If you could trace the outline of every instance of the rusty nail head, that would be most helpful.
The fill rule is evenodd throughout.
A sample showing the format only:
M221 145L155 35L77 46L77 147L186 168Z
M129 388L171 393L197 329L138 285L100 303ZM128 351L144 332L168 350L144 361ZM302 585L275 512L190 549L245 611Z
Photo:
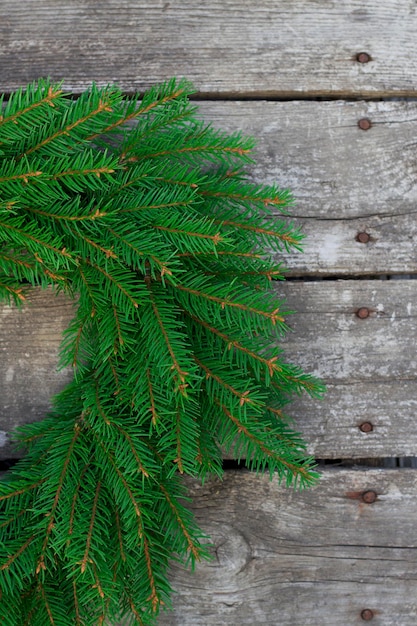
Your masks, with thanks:
M362 494L362 498L363 502L368 503L366 504L371 504L375 502L377 498L377 495L375 491L370 490L368 491L367 491Z
M373 619L374 615L373 611L370 609L363 609L361 613L361 618L365 621L369 621Z
M363 422L359 427L362 432L367 433L371 432L373 431L373 427L372 423L368 422Z
M356 58L357 62L362 63L367 63L371 61L371 58L369 54L365 52L361 52L356 55Z
M357 235L356 240L361 243L368 243L370 240L370 236L368 233L364 232L359 232Z
M368 308L364 307L361 307L356 313L357 317L361 319L365 319L368 317L369 317L370 312Z
M358 127L363 130L365 131L370 129L372 125L372 123L369 119L365 118L363 118L358 121Z

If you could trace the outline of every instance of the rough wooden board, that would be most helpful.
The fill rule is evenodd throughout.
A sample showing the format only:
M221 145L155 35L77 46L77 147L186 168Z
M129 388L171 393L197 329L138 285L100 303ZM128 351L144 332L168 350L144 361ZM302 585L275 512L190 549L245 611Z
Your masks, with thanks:
M320 402L303 396L290 405L287 411L309 444L309 451L318 458L417 456L417 423L415 416L417 405L417 359L415 334L417 330L417 281L404 279L396 281L368 280L355 281L287 282L276 286L277 295L285 297L288 308L297 312L286 319L293 330L282 342L288 360L301 365L304 369L323 378L328 385L328 392ZM355 314L362 306L372 310L368 319L359 319ZM358 427L365 422L371 422L373 432L363 433Z
M416 207L417 199L417 162L415 156L415 137L417 133L417 102L311 102L293 101L289 102L205 102L200 104L201 116L228 131L240 130L257 138L256 163L251 171L256 182L276 182L282 187L291 189L296 202L291 211L296 225L301 227L306 236L303 254L292 253L283 257L291 275L348 275L410 273L417 271L414 243L417 237ZM358 128L358 121L365 118L373 123L367 132ZM369 233L370 241L364 245L356 240L359 232Z
M297 399L287 407L287 414L295 420L294 427L301 433L308 444L309 453L320 459L346 459L396 457L417 457L417 383L415 379L407 380L399 380L372 383L328 384L325 397L320 401L304 397ZM360 427L365 423L371 424L372 428L371 432L363 432Z
M174 602L175 612L162 617L159 622L161 626L343 626L363 623L359 613L367 608L375 612L373 623L383 626L414 626L417 618L417 602L415 592L417 581L417 533L415 521L417 513L417 473L411 470L324 471L319 486L301 493L286 490L267 478L244 472L227 472L223 484L217 481L209 482L202 487L190 482L193 509L200 524L211 535L215 548L212 563L198 565L194 575L175 567L172 577L173 586L179 592ZM373 504L365 504L360 497L367 490L374 490L378 497Z
M292 210L295 224L301 227L306 236L303 255L294 251L279 257L289 267L289 276L363 275L417 273L414 241L417 237L417 161L415 157L415 137L417 133L417 102L297 102L202 102L200 116L229 131L241 130L258 138L258 147L255 153L257 164L248 168L257 182L277 182L280 186L290 188L295 198L295 205ZM373 120L373 127L365 132L358 128L357 121L364 117ZM356 239L359 232L367 232L371 238L365 245Z
M365 4L359 0L320 0L276 3L272 0L216 0L206 3L189 0L176 1L106 0L28 0L23 3L12 0L3 0L1 8L1 89L12 89L43 74L66 79L68 86L80 90L93 80L103 83L116 80L126 90L142 89L152 83L173 75L185 75L194 81L199 91L214 94L252 93L289 96L330 94L371 96L415 94L417 16L414 0L371 0ZM366 65L356 62L356 54L366 51L373 59Z
M55 297L50 293L37 290L30 295L30 303L19 311L15 307L0 306L0 458L16 457L17 453L12 449L8 435L15 427L41 419L51 407L51 396L63 388L73 375L68 369L57 372L58 354L62 333L68 325L72 317L72 303L62 295Z
M395 218L415 213L417 197L417 165L415 156L417 127L417 102L352 102L342 101L326 102L302 101L280 102L218 102L199 102L201 117L228 131L241 131L257 138L256 163L250 170L258 182L275 182L292 191L296 203L291 213L302 218L318 218L323 220L360 219L365 221L376 216ZM367 132L358 128L358 120L368 118L374 124Z
M288 266L290 276L367 275L417 273L417 265L414 242L417 238L417 167L414 138L417 134L417 102L232 102L201 103L200 116L231 132L239 129L258 138L258 147L255 153L257 163L248 170L257 182L277 182L280 186L291 188L296 204L292 209L293 222L305 232L304 255L294 251L276 257ZM359 129L356 122L363 117L373 120L373 127L367 133ZM370 241L366 244L356 241L359 232L369 233Z
M414 338L417 331L417 281L407 279L399 281L367 280L353 281L347 280L308 282L289 282L275 285L277 295L286 299L286 306L297 313L287 317L287 322L294 332L286 335L282 343L288 359L298 363L305 369L322 377L328 382L345 384L354 382L371 383L404 380L417 380L417 355ZM355 313L361 308L368 308L370 313L368 319L359 319Z
M293 219L294 224L300 227L306 238L303 242L303 255L294 251L276 255L276 260L285 264L288 269L287 276L303 276L322 277L335 275L344 276L395 275L417 274L417 262L415 244L417 237L417 222L415 210L409 212L382 216L377 215L350 219L325 218ZM358 239L359 233L366 233L370 238L367 243L361 243Z
M320 458L400 456L413 456L417 455L416 387L417 371L416 340L417 280L370 281L351 281L289 282L276 285L278 295L287 299L287 308L298 312L287 319L294 332L288 334L283 343L287 360L301 365L308 371L322 377L329 385L329 392L322 401L302 397L287 409L310 444L309 451ZM2 436L1 457L6 458L12 454L7 435L15 426L41 418L49 408L51 395L61 389L71 376L69 371L55 372L61 333L71 318L71 304L61 296L56 299L41 291L32 295L32 306L19 313L3 306L0 310L0 347L3 366L0 372L0 429ZM354 312L361 307L368 307L374 311L368 319L359 320ZM366 420L375 425L372 433L364 434L358 428Z

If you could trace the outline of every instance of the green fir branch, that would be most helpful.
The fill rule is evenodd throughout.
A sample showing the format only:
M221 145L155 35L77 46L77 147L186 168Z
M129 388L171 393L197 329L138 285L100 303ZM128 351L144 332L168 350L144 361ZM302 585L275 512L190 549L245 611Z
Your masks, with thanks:
M286 361L278 342L287 330L285 304L276 300L270 281L283 278L285 269L273 259L283 250L299 249L303 236L285 216L293 201L288 190L250 182L243 168L252 161L253 140L237 134L226 134L197 119L195 106L188 101L193 87L186 81L175 79L127 99L116 86L92 87L75 99L49 80L40 80L9 96L0 119L0 297L8 306L24 305L29 287L52 287L74 299L74 316L63 335L59 365L73 368L73 381L53 399L53 409L43 421L24 426L15 432L15 442L26 454L0 482L0 623L5 626L94 626L120 622L155 626L160 610L170 607L169 563L174 560L189 566L210 558L209 540L193 519L181 475L222 477L222 453L226 450L255 471L264 471L289 486L306 487L317 479L314 463L282 407L295 395L305 392L317 398L325 391L321 382Z

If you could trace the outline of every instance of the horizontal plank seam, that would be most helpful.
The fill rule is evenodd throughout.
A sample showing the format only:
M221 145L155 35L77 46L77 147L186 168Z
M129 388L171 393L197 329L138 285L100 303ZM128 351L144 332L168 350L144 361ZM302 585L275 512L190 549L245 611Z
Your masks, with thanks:
M392 92L360 92L356 93L350 92L312 92L308 93L298 92L257 92L197 92L191 95L190 99L194 101L261 101L282 102L305 101L329 102L343 100L347 102L356 102L363 101L372 102L391 101L395 102L402 101L417 101L417 96L416 91ZM128 92L125 95L133 95Z
M196 102L208 101L213 102L228 102L232 101L239 102L254 102L258 101L279 102L332 102L342 100L346 102L397 102L402 101L413 102L417 102L417 95L416 91L405 92L383 92L373 93L363 92L359 93L343 92L313 92L309 93L291 92L279 93L271 92L202 92L198 91L190 95L190 100ZM85 88L79 90L73 88L67 90L72 93L72 97L75 101L85 90ZM126 97L131 97L142 93L137 91L124 90L122 94ZM4 101L7 102L8 99L16 90L3 90ZM156 81L157 84L163 81ZM96 85L100 86L99 81Z
M334 273L329 269L315 270L308 274L305 273L305 270L299 270L292 268L289 263L283 272L285 276L285 282L310 282L328 281L349 280L359 281L364 280L377 280L375 281L401 279L405 277L410 280L417 280L417 267L415 272L411 272L409 268L402 273L398 272L392 273L387 273L386 270L377 271L373 270L364 271L360 274Z
M400 468L408 470L412 470L417 468L404 466L404 463L416 463L417 457L413 456L389 457L372 457L372 463L363 464L360 458L355 459L347 458L330 459L316 458L314 459L318 466L319 471L324 470L328 471L332 469L352 469L352 465L357 469L363 470L370 469L396 469ZM224 472L233 471L249 471L245 464L245 458L238 461L226 458L223 462L223 468ZM23 457L8 457L3 459L0 458L0 472L10 470ZM388 468L387 463L393 463Z

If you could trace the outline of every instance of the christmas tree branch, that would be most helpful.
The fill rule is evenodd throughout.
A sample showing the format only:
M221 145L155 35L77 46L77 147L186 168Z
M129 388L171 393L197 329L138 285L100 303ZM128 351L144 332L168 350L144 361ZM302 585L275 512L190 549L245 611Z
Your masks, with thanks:
M52 287L74 299L74 316L63 336L59 365L71 367L75 378L55 397L52 411L43 421L18 428L14 440L27 453L0 483L0 623L9 626L81 625L92 626L128 619L132 623L155 626L160 609L170 607L169 563L172 559L192 566L209 557L207 538L192 516L181 480L183 474L203 479L208 475L223 476L221 449L231 451L251 469L268 472L288 485L307 486L315 481L314 461L306 455L303 439L289 426L281 408L290 397L303 391L317 397L323 390L321 383L284 360L278 342L287 329L285 308L270 289L272 279L282 279L283 268L270 259L269 249L298 248L302 234L283 218L270 215L275 208L283 216L292 201L290 193L273 185L251 184L242 168L251 161L253 141L238 134L227 135L196 119L196 108L188 102L192 87L185 81L174 80L127 100L117 87L92 87L76 99L68 98L60 86L43 79L11 95L0 121L0 297L7 303L23 304L29 287Z

